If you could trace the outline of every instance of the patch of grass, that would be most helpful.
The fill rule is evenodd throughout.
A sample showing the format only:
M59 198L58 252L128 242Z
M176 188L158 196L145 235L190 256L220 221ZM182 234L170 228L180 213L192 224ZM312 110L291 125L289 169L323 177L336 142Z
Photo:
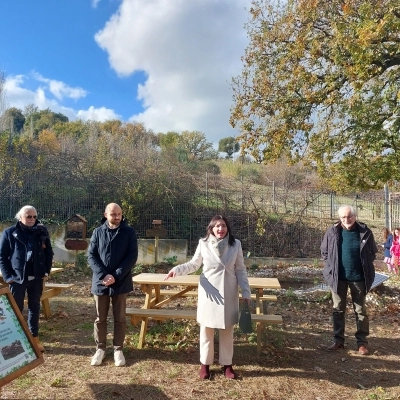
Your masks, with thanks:
M182 373L182 368L180 367L173 367L168 371L167 375L169 379L173 379L179 377Z
M374 393L369 393L365 395L359 395L356 399L363 400L398 400L399 398L398 394L391 394L390 391L383 388L379 386L372 389ZM363 385L358 385L360 389L364 390L368 389L362 386Z
M60 388L65 387L67 386L67 382L61 377L58 377L54 379L50 384L51 387L56 387Z
M14 383L17 387L18 389L22 390L27 388L31 386L35 383L35 379L32 375L32 374L28 372L15 380Z
M286 291L284 295L285 297L291 301L297 301L298 299L298 297L294 292L293 288L289 287Z
M93 322L85 322L78 325L76 325L75 329L78 330L93 331Z

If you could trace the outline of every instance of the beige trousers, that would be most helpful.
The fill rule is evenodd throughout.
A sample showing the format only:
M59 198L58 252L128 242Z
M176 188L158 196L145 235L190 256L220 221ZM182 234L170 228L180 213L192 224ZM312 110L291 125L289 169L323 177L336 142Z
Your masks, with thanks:
M215 328L211 328L200 325L200 362L205 365L209 365L213 364L214 360L214 334ZM233 351L233 339L234 325L225 329L219 329L219 364L224 365L232 365Z

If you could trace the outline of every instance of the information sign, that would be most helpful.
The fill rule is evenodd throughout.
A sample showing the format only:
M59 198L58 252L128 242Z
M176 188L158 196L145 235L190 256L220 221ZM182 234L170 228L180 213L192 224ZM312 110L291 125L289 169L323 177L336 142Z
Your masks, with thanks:
M15 302L14 298L8 288L0 288L0 387L15 379L44 362L43 358L41 353L34 343L33 338L23 317Z

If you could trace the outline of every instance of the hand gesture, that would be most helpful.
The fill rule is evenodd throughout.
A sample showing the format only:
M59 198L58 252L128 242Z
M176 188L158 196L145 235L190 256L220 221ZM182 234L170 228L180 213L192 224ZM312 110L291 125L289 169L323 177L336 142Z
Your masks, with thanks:
M108 286L113 285L111 284L115 283L115 278L110 274L109 274L105 276L102 282L103 285Z
M176 276L175 272L172 270L171 269L165 278L164 281L166 281L168 279L172 277L172 278Z

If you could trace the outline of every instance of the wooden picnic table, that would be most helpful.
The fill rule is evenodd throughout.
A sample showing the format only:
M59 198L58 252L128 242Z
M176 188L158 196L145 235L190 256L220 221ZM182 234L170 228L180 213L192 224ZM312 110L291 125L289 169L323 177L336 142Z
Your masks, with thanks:
M46 318L50 317L51 311L49 300L51 298L59 295L63 290L71 288L75 284L68 284L50 283L46 280L49 278L44 278L43 286L43 290L41 298L42 309L43 313ZM55 274L60 273L65 269L63 268L51 268L50 276ZM1 272L0 273L0 284L6 285L3 279Z
M144 305L141 309L133 308L127 308L127 315L131 317L132 325L142 320L138 348L142 348L145 342L145 338L147 331L148 318L163 319L196 319L196 310L174 310L163 308L175 299L186 296L190 293L192 295L196 295L200 275L191 275L177 276L164 281L167 274L149 273L142 273L133 277L134 284L140 285L145 297ZM261 340L262 328L265 323L282 323L282 317L279 315L267 315L263 314L263 300L270 300L269 295L264 295L264 289L280 289L281 287L277 278L248 277L249 283L251 289L255 290L256 312L252 316L252 320L257 322L257 354L260 354L261 348ZM166 286L172 286L178 289L171 291L171 295L168 295L168 290L162 289Z

